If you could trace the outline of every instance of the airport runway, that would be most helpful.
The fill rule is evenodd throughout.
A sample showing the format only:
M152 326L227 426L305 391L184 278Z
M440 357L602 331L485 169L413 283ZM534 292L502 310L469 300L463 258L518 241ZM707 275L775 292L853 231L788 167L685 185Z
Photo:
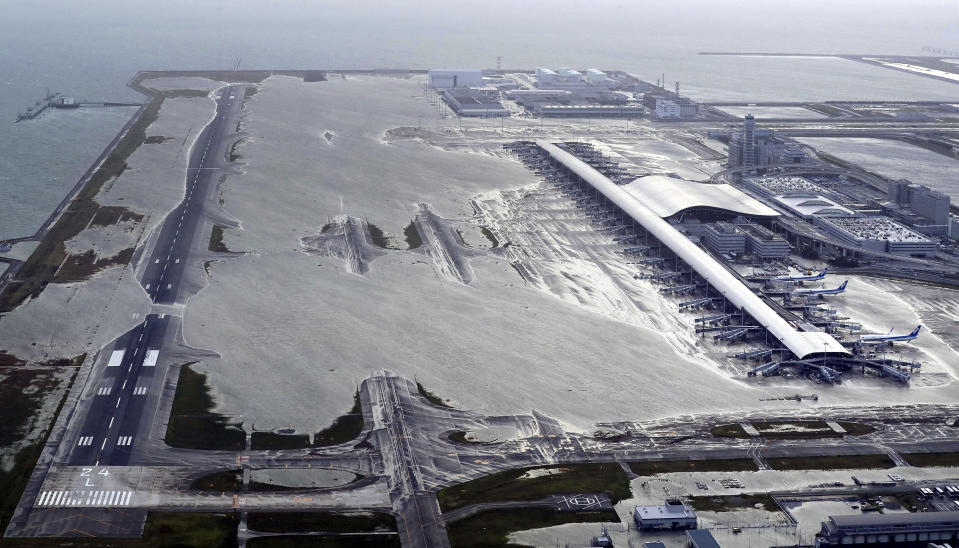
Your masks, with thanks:
M149 314L142 323L115 341L112 349L101 353L90 382L92 386L80 404L86 406L79 431L73 432L75 440L67 462L72 465L119 466L128 464L133 446L149 432L164 376L155 373L164 346L173 341L180 322L164 314ZM211 183L225 159L224 138L232 134L242 104L245 87L229 86L216 93L216 115L201 131L190 151L184 199L167 217L161 227L142 271L140 282L155 305L173 305L189 296L182 286L186 269L194 266L189 259L194 249L206 249L209 235L202 231L204 202L210 197Z
M141 277L141 283L156 304L172 304L176 302L189 255L195 239L200 243L205 243L203 236L195 234L200 223L203 202L209 195L210 186L223 158L217 154L223 138L233 133L231 128L235 126L233 118L241 109L245 87L230 86L218 92L216 117L203 129L192 148L187 174L186 195L180 205L172 211L165 221L154 245L152 254Z

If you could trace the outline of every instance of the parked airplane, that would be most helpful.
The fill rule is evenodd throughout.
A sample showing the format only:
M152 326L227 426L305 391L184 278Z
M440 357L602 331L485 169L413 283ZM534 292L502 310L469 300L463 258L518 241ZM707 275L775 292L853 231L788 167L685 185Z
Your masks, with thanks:
M905 342L909 342L916 339L921 329L921 325L919 325L911 332L909 334L897 335L892 334L893 330L891 329L886 335L865 335L861 336L860 341L866 343Z
M801 282L822 280L826 275L829 268L824 268L821 272L811 275L799 275L795 276L791 275L785 275L777 276L773 279L781 281Z
M847 280L837 287L832 289L825 289L823 286L818 289L797 289L792 291L791 295L795 296L812 295L830 295L839 294L844 292L849 281Z

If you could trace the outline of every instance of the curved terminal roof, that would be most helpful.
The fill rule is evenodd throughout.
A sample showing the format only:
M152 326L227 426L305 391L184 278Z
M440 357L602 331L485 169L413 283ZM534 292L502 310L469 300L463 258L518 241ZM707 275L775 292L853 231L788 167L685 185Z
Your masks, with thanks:
M670 217L690 208L711 208L754 217L772 217L779 216L778 212L728 184L716 184L702 183L658 175L650 175L637 179L622 187L629 194L641 202L662 218Z
M816 331L802 332L788 322L723 266L678 231L659 215L621 187L575 156L547 141L537 141L541 148L600 192L666 246L736 306L744 310L764 327L798 358L803 359L826 353L848 355L850 354L837 340L827 333Z

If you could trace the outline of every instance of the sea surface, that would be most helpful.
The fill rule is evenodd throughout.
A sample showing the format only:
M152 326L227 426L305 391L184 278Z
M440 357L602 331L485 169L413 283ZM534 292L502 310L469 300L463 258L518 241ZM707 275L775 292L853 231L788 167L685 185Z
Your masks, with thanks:
M138 69L231 69L238 60L240 68L275 68L492 67L527 68L539 66L620 69L652 82L664 76L670 86L679 80L682 92L700 100L959 99L959 85L832 58L698 56L701 51L764 51L818 53L921 54L923 46L958 49L959 11L953 1L923 0L912 2L841 1L649 1L645 2L591 1L449 3L436 1L392 2L210 0L150 2L139 0L32 1L4 0L0 7L0 239L32 234L134 111L129 108L96 108L49 112L38 119L13 125L14 117L50 89L86 100L138 101L142 98L124 85Z

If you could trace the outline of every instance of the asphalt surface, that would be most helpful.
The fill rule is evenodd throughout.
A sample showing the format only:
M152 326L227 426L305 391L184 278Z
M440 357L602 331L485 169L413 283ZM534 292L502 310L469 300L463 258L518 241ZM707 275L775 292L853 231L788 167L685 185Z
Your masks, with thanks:
M128 464L132 443L138 436L138 426L145 407L147 388L153 384L156 359L170 320L151 314L143 323L121 337L116 343L94 393L93 401L89 404L77 444L70 456L69 464L122 465Z
M172 211L165 221L154 245L154 249L141 278L141 283L156 304L172 304L176 302L192 245L200 222L204 199L208 196L210 184L217 170L218 159L216 152L223 137L231 133L230 115L242 104L244 87L231 86L218 92L216 117L201 132L192 149L187 172L186 195L180 205Z
M156 365L163 347L171 341L174 334L167 329L171 319L163 314L149 314L141 324L115 341L111 350L102 352L92 379L96 387L89 396L80 430L68 460L70 465L120 466L128 464L134 445L148 434L157 399ZM200 132L190 152L184 199L164 220L142 271L140 282L155 305L173 305L189 296L182 286L193 247L206 248L207 235L198 233L202 225L204 204L223 156L219 152L224 138L232 134L232 118L242 106L244 87L230 86L216 93L216 116Z

